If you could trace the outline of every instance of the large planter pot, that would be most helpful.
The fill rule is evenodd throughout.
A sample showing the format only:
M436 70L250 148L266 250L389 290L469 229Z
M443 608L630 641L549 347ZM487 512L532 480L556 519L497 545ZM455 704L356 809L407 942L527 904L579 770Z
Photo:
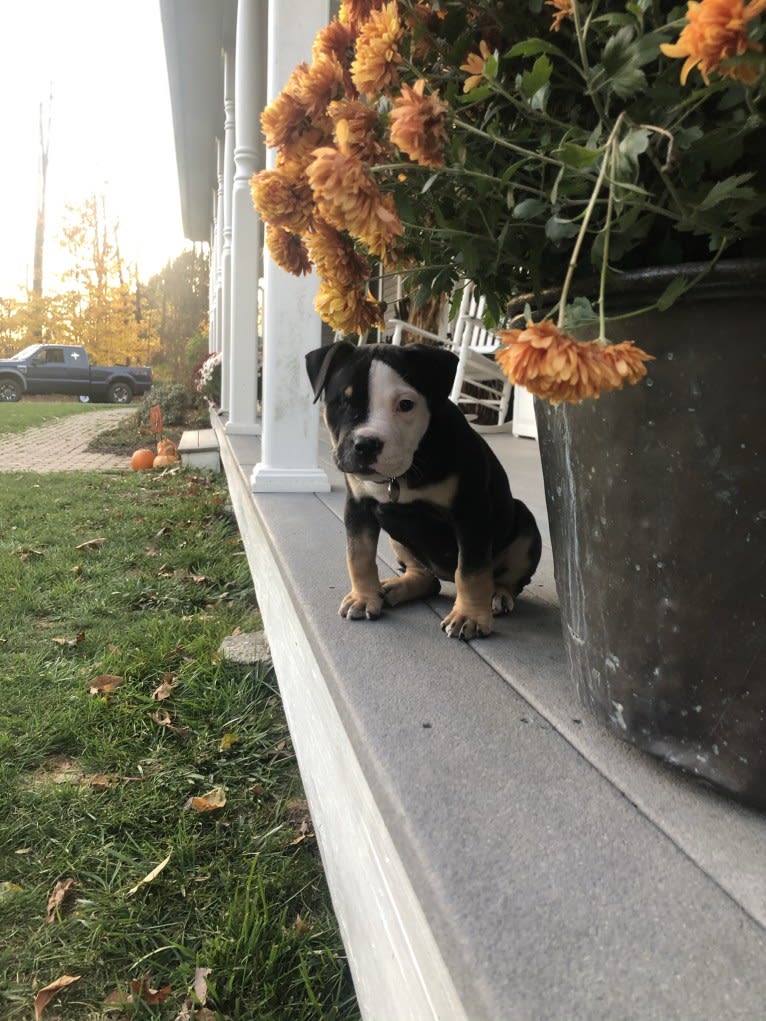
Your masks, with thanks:
M739 262L727 265L670 310L631 318L610 327L610 340L632 339L654 356L646 381L595 401L553 407L537 400L537 417L563 629L574 678L583 702L618 736L760 809L766 809L766 414L766 263ZM647 289L660 293L669 279L665 270L636 276L623 300L633 309L647 304Z

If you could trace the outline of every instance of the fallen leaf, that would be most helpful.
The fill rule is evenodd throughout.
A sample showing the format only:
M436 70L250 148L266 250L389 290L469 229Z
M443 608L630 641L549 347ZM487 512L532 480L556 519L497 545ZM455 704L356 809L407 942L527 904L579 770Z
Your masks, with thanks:
M118 675L102 674L89 682L89 691L91 695L104 694L110 694L117 690L124 682L124 678Z
M298 912L294 924L294 929L301 934L306 934L310 932L312 928L311 924L306 922Z
M75 546L75 550L81 550L94 548L98 548L104 544L107 540L106 537L98 537L86 541L80 544Z
M315 835L311 828L311 820L307 817L300 823L299 834L293 841L291 841L289 846L295 846L307 840L314 839Z
M222 738L219 744L219 751L224 752L241 743L241 738L237 735L233 733L227 733Z
M169 714L165 711L160 711L150 714L150 718L159 725L183 737L188 737L192 734L190 728L173 723Z
M20 560L25 561L29 559L33 556L41 557L44 556L44 552L40 550L25 546L17 548L14 552L15 555L19 556Z
M163 700L167 698L171 695L173 690L177 685L175 682L175 673L169 672L164 675L161 683L152 694L152 700Z
M80 631L74 638L58 637L54 637L51 639L54 643L64 647L73 648L82 642L85 638L85 631Z
M105 790L109 789L113 786L113 782L111 778L104 774L97 774L87 777L83 777L81 781L82 785L91 787L92 789L99 790Z
M223 788L218 787L212 790L205 795L192 797L187 804L190 808L199 813L204 813L218 810L224 807L226 803L226 797Z
M194 1007L191 997L187 996L184 1000L181 1009L175 1016L174 1021L194 1021L195 1018Z
M50 924L55 921L60 908L61 908L66 897L71 890L77 886L76 881L72 878L58 881L48 899L47 905L46 924Z
M193 991L200 1005L204 1007L206 1003L208 992L208 988L206 979L213 969L210 968L196 967L193 984Z
M134 997L137 996L148 1005L156 1005L164 1003L171 994L172 990L169 985L164 986L159 989L152 988L148 979L144 978L143 979L131 981L131 986Z
M34 1000L35 1021L41 1021L44 1012L47 1006L58 994L62 990L79 980L81 976L77 976L63 975L36 993Z
M216 1021L216 1016L214 1012L206 1007L204 1007L195 1012L194 1017L194 1021Z
M161 862L145 876L133 887L127 892L127 896L133 896L141 887L154 881L161 872L165 869L172 857L173 852L172 849L165 859Z

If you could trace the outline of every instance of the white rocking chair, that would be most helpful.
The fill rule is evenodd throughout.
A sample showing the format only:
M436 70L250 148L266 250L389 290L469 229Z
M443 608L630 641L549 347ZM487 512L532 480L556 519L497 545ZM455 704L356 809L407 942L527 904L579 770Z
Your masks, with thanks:
M469 282L464 287L459 309L452 325L451 335L441 336L398 319L389 320L388 326L393 328L392 344L401 345L404 332L410 333L446 347L458 356L458 366L450 399L459 406L479 406L491 409L496 415L495 424L487 426L472 424L481 431L511 431L516 435L536 436L531 395L519 387L513 387L494 358L494 352L500 347L500 340L496 333L484 326L482 319L485 305L484 298L476 296L474 284ZM514 400L514 421L507 422L512 395ZM523 431L517 429L516 418Z

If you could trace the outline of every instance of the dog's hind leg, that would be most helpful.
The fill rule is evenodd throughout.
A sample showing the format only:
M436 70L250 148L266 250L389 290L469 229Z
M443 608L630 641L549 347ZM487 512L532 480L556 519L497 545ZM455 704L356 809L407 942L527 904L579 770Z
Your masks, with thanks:
M515 598L530 581L539 563L541 552L541 537L535 521L528 508L519 501L516 502L520 519L521 532L493 561L493 572L494 584L492 602L492 612L494 616L510 613L513 609Z
M414 556L407 548L392 539L391 544L395 554L402 568L402 574L382 580L381 586L386 604L392 607L404 602L436 595L440 590L440 583L437 577L419 561Z

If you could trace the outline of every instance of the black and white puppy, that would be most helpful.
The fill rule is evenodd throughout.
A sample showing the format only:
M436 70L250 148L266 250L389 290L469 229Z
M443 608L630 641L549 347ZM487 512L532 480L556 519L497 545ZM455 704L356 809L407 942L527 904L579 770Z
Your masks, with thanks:
M456 600L441 625L446 634L466 640L490 634L492 616L511 611L516 596L530 580L540 559L541 539L534 517L522 502L513 498L505 471L486 442L469 424L460 410L448 399L458 362L451 352L428 346L353 345L344 341L309 352L305 361L316 400L325 395L325 418L334 448L334 460L346 479L347 564L352 588L342 602L338 613L350 619L377 619L383 607L437 594L441 579L456 582ZM402 574L380 581L376 563L376 549L381 528L389 534Z

